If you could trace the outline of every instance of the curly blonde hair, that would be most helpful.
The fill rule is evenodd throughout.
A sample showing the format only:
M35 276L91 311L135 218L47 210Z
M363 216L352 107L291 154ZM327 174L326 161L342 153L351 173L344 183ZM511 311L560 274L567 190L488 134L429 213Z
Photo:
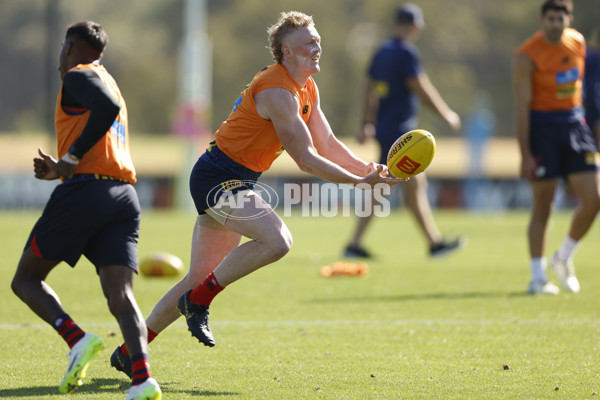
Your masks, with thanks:
M268 47L272 54L273 60L280 64L283 60L283 54L282 47L284 38L295 30L299 28L315 24L312 18L313 17L297 11L290 11L288 12L282 12L278 21L267 29L268 37Z

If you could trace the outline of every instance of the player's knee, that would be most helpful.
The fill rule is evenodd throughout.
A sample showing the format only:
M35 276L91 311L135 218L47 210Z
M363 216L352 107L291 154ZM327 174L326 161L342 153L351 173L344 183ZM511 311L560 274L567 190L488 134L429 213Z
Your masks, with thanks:
M109 309L109 310L113 316L118 318L119 315L121 310L120 304L119 302L115 300L113 296L109 296L107 299L107 305Z
M21 283L17 275L15 275L12 280L11 283L11 288L13 292L16 296L20 298L21 297L20 292L21 294Z
M18 271L17 272L13 277L12 281L11 282L11 289L16 296L20 298L23 298L26 285L27 285L27 277Z
M600 194L596 193L594 195L584 196L581 198L582 204L585 207L596 213L600 211Z
M107 300L107 304L110 311L112 315L118 318L119 315L123 313L123 311L133 308L133 304L131 300L131 296L129 296L124 291L119 293L110 293L106 295Z
M293 243L293 239L291 234L287 229L275 238L269 241L269 249L273 260L277 260L281 258L287 254L291 249Z

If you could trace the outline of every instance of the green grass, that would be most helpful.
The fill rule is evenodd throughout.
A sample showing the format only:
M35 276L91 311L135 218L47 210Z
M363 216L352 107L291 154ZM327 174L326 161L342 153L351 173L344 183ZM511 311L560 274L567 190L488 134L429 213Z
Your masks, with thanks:
M465 233L469 238L469 246L441 262L427 259L425 245L410 216L402 211L374 222L368 237L368 246L378 257L369 263L370 275L366 280L355 277L321 278L319 267L337 261L355 223L353 218L284 218L295 237L294 249L285 258L229 286L211 305L211 323L218 345L207 349L191 337L182 319L165 331L149 347L153 375L161 385L165 399L381 399L592 399L600 397L600 364L598 360L600 341L600 276L598 269L599 226L595 223L575 259L583 291L576 295L563 293L555 297L525 296L529 275L525 236L528 213L474 214L441 210L436 216L440 228L447 234ZM67 347L50 326L46 325L12 294L9 284L24 243L38 213L0 213L0 278L4 283L0 304L0 399L122 399L129 381L109 366L108 356L122 340L116 323L108 311L93 268L82 260L74 271L63 264L48 278L69 313L84 329L102 336L108 348L91 365L83 387L71 395L58 395L57 388L67 364ZM182 214L144 213L139 256L158 250L175 253L187 263L194 216ZM136 297L145 316L175 280L139 277L136 282ZM554 251L567 231L570 213L556 213L551 222L548 251Z

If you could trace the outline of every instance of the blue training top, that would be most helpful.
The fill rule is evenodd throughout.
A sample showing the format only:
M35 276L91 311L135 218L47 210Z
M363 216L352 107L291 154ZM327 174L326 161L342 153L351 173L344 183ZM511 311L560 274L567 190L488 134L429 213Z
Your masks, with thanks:
M415 45L397 38L393 38L386 41L376 53L368 71L369 77L373 80L374 88L380 99L376 124L376 138L381 142L393 141L402 134L417 127L418 121L419 98L406 87L406 80L419 74L423 71L420 62L420 55Z

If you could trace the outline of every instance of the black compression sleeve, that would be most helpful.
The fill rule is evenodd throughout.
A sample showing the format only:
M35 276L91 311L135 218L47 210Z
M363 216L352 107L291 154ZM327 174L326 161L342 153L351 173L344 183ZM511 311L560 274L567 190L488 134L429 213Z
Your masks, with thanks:
M83 130L78 138L69 149L69 152L79 159L98 142L110 128L118 114L120 110L120 104L95 72L88 70L73 70L64 75L63 86L63 98L62 105L76 107L81 107L89 110L90 114L89 118Z

